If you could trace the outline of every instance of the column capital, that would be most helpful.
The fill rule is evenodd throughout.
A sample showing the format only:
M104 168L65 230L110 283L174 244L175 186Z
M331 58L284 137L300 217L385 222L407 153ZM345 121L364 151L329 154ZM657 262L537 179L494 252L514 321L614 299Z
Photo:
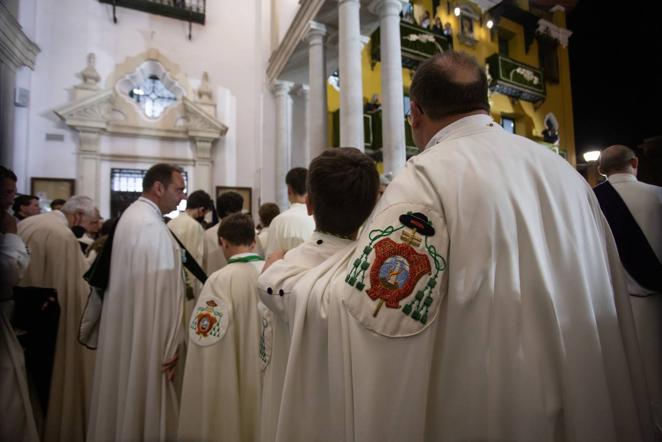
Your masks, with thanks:
M290 91L294 83L287 81L275 81L271 87L271 92L277 97L287 95Z
M369 11L378 16L383 17L399 15L402 10L404 5L408 3L406 0L372 0L368 6Z
M314 21L310 21L308 27L307 31L304 38L308 41L309 44L319 44L323 43L323 39L327 34L327 30L326 26L320 23Z
M290 94L296 96L303 97L307 97L309 93L309 89L310 89L308 85L300 84L295 84L291 89Z

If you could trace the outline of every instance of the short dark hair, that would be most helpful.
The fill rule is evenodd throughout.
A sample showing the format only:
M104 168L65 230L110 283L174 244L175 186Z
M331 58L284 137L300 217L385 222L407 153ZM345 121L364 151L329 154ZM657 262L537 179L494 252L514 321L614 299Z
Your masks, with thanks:
M356 232L372 211L377 201L379 186L379 176L374 161L357 149L340 147L327 150L311 161L308 177L308 198L312 205L317 229L327 233L341 235L350 235Z
M0 180L8 179L15 182L17 181L17 177L16 176L12 170L0 165Z
M410 88L410 99L417 104L428 117L435 120L451 115L455 115L479 110L490 111L487 92L488 88L486 73L474 58L466 54L453 51L448 51L434 56L420 64L416 70Z
M32 200L36 200L40 199L36 196L32 195L18 195L15 199L12 207L12 211L15 213L19 213L21 207L29 205Z
M56 206L62 206L67 202L63 199L58 199L60 198L56 199L55 199L51 202L50 207L53 211L54 210Z
M294 193L300 196L305 195L307 191L306 186L308 172L307 168L297 167L290 170L287 174L285 180L287 185L291 187Z
M183 169L175 164L158 163L150 168L145 175L142 182L143 192L146 192L150 190L156 182L161 182L166 188L172 181L172 176L174 172L183 173Z
M191 209L202 208L209 210L213 208L213 203L211 198L209 194L203 190L196 190L190 194L187 198L187 209Z
M273 219L280 214L280 210L277 204L270 202L261 205L258 212L260 221L263 227L268 227Z
M252 245L255 240L255 228L251 215L240 213L234 213L224 218L218 229L218 237L223 239L234 245L243 245L248 246Z
M220 194L217 199L216 204L216 208L218 216L222 219L229 215L233 213L240 212L243 207L244 198L238 193L233 191L229 191Z

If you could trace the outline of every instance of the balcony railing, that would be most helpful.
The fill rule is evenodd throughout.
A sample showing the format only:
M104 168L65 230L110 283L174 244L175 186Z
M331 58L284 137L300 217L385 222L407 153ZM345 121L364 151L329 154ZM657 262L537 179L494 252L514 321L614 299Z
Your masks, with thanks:
M438 53L452 49L452 40L448 37L419 26L400 21L401 50L403 67L414 69L423 61ZM371 35L371 57L373 62L380 61L380 30L379 28Z
M99 0L100 2L116 6L137 10L149 13L201 24L205 24L205 14L206 0Z
M541 70L525 64L516 61L498 54L494 54L487 58L486 62L489 66L489 71L491 78L490 89L499 93L527 101L534 102L544 100L546 93L544 78Z

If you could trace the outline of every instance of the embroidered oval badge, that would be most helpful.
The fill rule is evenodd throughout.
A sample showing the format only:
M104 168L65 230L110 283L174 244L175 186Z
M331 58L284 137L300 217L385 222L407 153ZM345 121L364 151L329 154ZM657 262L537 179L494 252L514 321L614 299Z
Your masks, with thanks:
M201 295L197 302L196 307L192 315L189 330L189 337L192 342L201 346L206 346L211 345L219 341L225 334L229 325L230 313L225 303L222 299L209 295Z
M343 301L351 315L369 329L386 336L395 337L409 336L420 332L436 319L442 295L445 291L442 286L448 247L448 237L443 218L429 207L408 203L401 203L389 207L376 217L359 240L360 245L351 260L345 282L356 289L344 295Z
M259 330L259 336L258 357L260 361L261 370L266 370L270 362L272 352L273 340L273 326L272 324L273 314L262 302L258 302L258 319L260 323Z

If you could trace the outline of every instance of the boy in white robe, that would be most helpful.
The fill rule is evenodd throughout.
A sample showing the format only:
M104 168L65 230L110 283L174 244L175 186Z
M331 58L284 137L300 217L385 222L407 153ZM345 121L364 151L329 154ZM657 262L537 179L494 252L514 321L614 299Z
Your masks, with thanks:
M307 169L301 167L297 167L290 170L286 176L287 194L290 207L286 210L274 218L270 225L269 235L266 242L265 249L265 257L269 257L273 253L279 250L290 250L309 239L315 229L315 223L313 217L307 212L306 203L306 195Z
M379 177L374 162L364 154L354 148L336 148L325 152L311 162L307 184L308 194L306 203L308 212L314 217L317 229L309 240L285 254L281 252L271 256L258 283L260 298L271 311L263 311L262 320L269 324L271 343L267 342L264 348L271 349L265 368L261 417L261 440L268 441L275 438L291 333L293 324L289 319L293 317L297 299L290 296L293 285L313 269L324 266L325 261L334 261L336 256L345 254L347 249L354 241L361 225L369 215L377 201L379 185ZM300 422L301 428L307 426L307 422Z
M216 271L224 267L227 263L222 250L218 242L218 230L224 218L234 213L238 213L242 211L244 200L239 192L229 191L223 193L217 197L216 204L216 209L219 220L217 224L209 228L205 232L205 243L203 263L203 267L207 275L210 275Z
M261 228L257 234L256 239L256 253L257 253L264 257L265 255L268 238L269 237L270 225L274 218L280 214L280 210L277 204L268 202L261 205L258 212L259 214Z
M204 230L198 219L204 218L205 214L212 208L212 201L210 196L204 190L198 190L193 192L188 196L187 201L186 210L166 225L186 248L199 265L203 266L204 250ZM202 288L202 284L189 270L185 270L186 286L186 298L184 319L184 324L187 324L195 302Z
M634 379L643 379L629 307L614 241L589 186L563 159L526 139L505 133L488 115L487 82L483 69L469 56L448 51L420 65L410 88L414 141L426 150L409 161L384 194L352 252L326 262L324 272L312 271L292 289L297 309L289 317L293 330L276 439L281 441L334 440L378 441L495 440L521 441L542 440L649 440L651 433L650 411L640 395L644 391Z
M226 266L210 275L202 290L188 325L189 340L183 386L179 425L179 441L241 441L248 442L257 440L260 397L260 328L256 290L257 278L265 260L253 251L255 244L255 233L252 218L246 214L236 213L226 217L218 230L219 242L227 260Z

